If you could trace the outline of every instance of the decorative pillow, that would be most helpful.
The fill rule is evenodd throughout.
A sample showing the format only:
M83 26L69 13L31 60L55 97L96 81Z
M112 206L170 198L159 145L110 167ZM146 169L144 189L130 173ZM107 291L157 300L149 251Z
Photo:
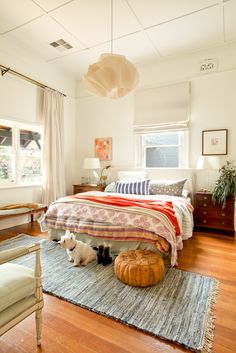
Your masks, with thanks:
M144 179L146 180L138 181L121 181L119 180L115 182L116 192L119 193L127 194L131 194L148 195L149 193L149 186L150 180L148 179Z
M157 194L162 195L181 196L182 196L183 188L185 183L187 179L183 179L181 180L152 180L149 185L149 194L151 195L155 195Z
M111 182L113 183L108 184L105 189L104 192L110 192L115 193L116 191L116 189L115 182Z
M186 189L183 189L182 194L182 196L186 198L191 197L191 193L190 190Z

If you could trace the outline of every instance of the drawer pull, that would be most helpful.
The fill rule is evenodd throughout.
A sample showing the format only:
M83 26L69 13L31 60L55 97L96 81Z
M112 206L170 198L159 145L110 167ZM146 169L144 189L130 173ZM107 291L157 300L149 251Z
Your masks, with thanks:
M207 200L207 196L204 196L203 199L206 200Z
M207 223L207 220L203 220L203 223Z
M205 203L202 205L205 207L207 207L207 204Z
M203 214L206 215L207 213L207 211L204 211Z
M224 223L226 222L221 222L222 225L226 224Z
M222 213L222 217L225 217L227 215L224 213Z

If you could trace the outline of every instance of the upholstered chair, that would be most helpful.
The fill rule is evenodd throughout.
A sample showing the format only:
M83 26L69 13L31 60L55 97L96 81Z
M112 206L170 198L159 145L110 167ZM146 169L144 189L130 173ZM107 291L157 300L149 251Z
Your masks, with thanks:
M40 250L40 244L32 244L34 245L23 246L0 252L0 336L31 314L35 312L36 325L37 345L41 345L42 312L43 300L41 281ZM35 260L35 271L24 266L8 262L10 261L33 252L35 252L36 259Z

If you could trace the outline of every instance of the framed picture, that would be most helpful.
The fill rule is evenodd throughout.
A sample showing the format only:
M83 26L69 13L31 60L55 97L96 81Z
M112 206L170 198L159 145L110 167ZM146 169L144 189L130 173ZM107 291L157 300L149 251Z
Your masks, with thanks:
M100 159L100 161L110 161L112 158L112 138L110 137L106 137L102 138L96 138L95 141L95 157Z
M228 129L221 129L217 130L206 130L202 131L202 155L227 155L227 151L228 133Z

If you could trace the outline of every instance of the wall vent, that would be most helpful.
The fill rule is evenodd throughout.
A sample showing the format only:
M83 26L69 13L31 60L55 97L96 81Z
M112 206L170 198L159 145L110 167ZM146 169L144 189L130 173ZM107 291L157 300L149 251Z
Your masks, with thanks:
M218 66L218 62L217 59L205 59L204 61L200 63L200 72L203 73L208 73L217 71Z
M70 49L74 47L73 46L69 44L69 43L62 39L58 39L60 40L55 41L49 44L53 47L59 51L65 51Z

